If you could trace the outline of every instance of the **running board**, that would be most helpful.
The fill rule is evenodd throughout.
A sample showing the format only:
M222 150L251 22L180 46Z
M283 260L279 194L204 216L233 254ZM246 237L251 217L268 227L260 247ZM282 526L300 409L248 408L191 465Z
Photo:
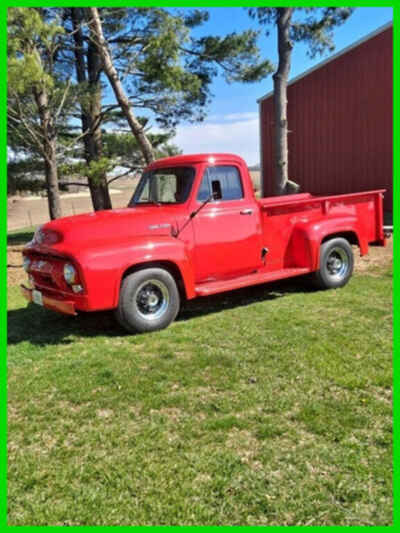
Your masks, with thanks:
M207 296L209 295L233 290L253 285L261 284L287 278L306 274L310 272L310 269L306 268L288 268L270 272L255 273L228 280L216 281L200 284L195 287L196 296Z

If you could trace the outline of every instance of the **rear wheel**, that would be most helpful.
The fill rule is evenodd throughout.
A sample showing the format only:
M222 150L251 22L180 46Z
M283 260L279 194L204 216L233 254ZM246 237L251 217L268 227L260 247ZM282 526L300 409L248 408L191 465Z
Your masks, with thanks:
M149 268L132 273L125 277L122 283L118 307L115 312L117 319L121 326L130 332L147 332L162 329L168 326L175 318L179 310L180 304L179 293L174 279L168 271L160 268Z
M314 280L317 287L323 289L338 288L344 286L349 280L353 271L354 261L353 252L351 246L347 240L343 238L333 238L323 243L320 248L320 269L314 273Z

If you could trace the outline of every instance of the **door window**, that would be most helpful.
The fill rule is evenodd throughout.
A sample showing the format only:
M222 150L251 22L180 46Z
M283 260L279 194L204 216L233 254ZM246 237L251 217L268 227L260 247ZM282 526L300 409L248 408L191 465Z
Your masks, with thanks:
M198 201L204 201L211 196L211 190L214 194L217 190L221 201L235 200L243 198L243 190L239 170L233 166L214 166L207 168L203 176L199 191L197 197Z

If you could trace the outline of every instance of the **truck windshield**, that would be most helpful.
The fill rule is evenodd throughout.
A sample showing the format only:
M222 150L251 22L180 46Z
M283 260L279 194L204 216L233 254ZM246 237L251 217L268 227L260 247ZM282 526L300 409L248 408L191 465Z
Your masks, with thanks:
M187 199L194 181L195 171L193 167L173 167L171 168L161 168L148 171L143 173L138 184L131 200L127 206L131 207L138 204L177 204L184 203Z

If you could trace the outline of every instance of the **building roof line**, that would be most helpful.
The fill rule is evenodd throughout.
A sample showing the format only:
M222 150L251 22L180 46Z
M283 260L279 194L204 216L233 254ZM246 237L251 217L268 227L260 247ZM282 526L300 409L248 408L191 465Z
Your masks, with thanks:
M393 21L389 21L363 37L351 44L324 60L303 72L295 77L289 81L287 85L291 85L309 74L348 52L393 26ZM259 103L269 98L273 95L273 90L256 100L258 104Z

